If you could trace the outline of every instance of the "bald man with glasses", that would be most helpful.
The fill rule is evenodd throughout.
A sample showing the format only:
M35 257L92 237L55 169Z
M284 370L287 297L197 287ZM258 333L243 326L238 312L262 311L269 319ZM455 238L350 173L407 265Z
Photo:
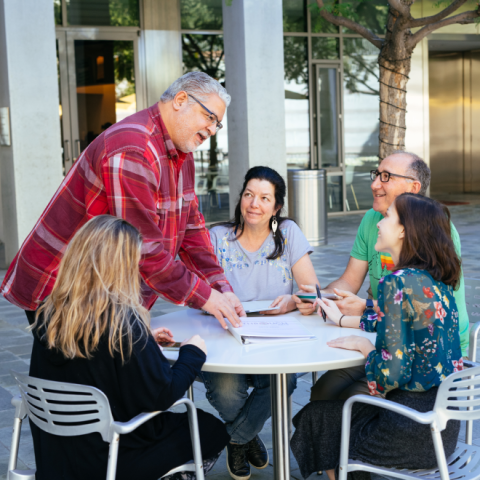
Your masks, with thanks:
M425 195L430 183L431 171L421 158L414 154L402 151L394 153L383 160L377 169L370 172L372 182L373 206L365 215L359 227L347 267L339 279L332 282L324 289L328 292L335 292L343 298L336 303L344 315L362 315L365 309L376 305L378 283L382 277L394 271L395 267L390 254L376 251L375 246L378 232L377 224L398 195L408 192ZM354 394L361 393L369 394L368 387L362 381L365 375L363 366L345 370L350 377L346 379L346 384L355 383L342 391L337 397L333 392L336 388L332 379L328 379L330 372L323 376L312 390L312 400L345 399ZM454 293L459 315L460 337L463 356L468 356L469 338L469 320L466 306L463 273L459 287ZM369 299L361 298L357 295L368 272L370 281ZM302 302L298 297L293 296L298 308L306 316L314 312L312 304ZM457 253L461 258L461 246L459 234L453 224L451 224L451 234ZM330 384L327 388L327 379Z

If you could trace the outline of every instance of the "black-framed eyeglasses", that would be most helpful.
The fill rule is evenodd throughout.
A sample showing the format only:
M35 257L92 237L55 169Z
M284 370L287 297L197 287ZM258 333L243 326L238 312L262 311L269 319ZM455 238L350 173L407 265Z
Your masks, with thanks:
M373 182L379 175L380 177L380 181L384 183L385 183L389 181L391 176L403 178L408 179L415 181L416 180L415 178L392 173L385 171L380 172L377 170L371 170L370 173L370 177Z
M223 127L222 123L220 123L216 114L212 112L204 105L197 99L192 95L188 93L188 97L189 96L195 100L205 111L209 113L208 119L211 121L211 125L216 124L216 132L223 128Z

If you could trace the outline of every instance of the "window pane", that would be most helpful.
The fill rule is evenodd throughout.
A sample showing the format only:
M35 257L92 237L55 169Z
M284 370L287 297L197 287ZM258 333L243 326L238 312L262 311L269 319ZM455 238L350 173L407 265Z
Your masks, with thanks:
M328 195L327 211L328 213L339 212L343 211L343 203L342 199L343 197L343 193L342 176L333 175L329 177L327 174L327 197Z
M223 26L222 13L222 0L181 0L181 28L188 30L222 30Z
M76 82L80 151L84 150L97 136L113 124L136 112L136 103L134 69L133 41L75 40L75 54Z
M307 32L306 11L306 0L283 0L283 24L284 32Z
M317 114L320 129L319 133L320 141L320 163L321 167L335 167L339 165L339 159L338 142L339 138L338 125L338 98L337 69L332 67L322 67L317 70L318 74L317 83L317 90L319 110Z
M68 23L72 25L118 26L139 26L139 11L138 0L67 0L67 9Z
M228 125L226 115L222 121L223 127L217 134L206 141L194 152L196 193L199 201L199 207L207 222L215 222L229 219L229 192L228 135ZM182 38L183 66L184 73L192 71L202 71L224 84L225 70L222 35L205 35L183 34Z
M369 171L376 168L378 164L379 106L378 61L378 50L367 41L362 39L344 38L344 124L345 146L346 183L348 206L351 210L361 210L371 208L372 202L370 187Z
M338 29L339 28L327 21L320 15L318 6L316 0L309 0L309 7L311 18L311 31L314 33L338 33Z
M54 11L55 25L62 25L62 7L61 0L54 0Z
M309 105L308 92L307 39L302 37L284 37L284 62L285 74L284 78L285 92L285 116L286 138L287 168L308 168L310 163Z
M388 4L386 0L353 0L351 3L356 13L356 18L351 18L353 19L362 25L368 28L375 33L381 34L385 34L386 23L388 12ZM345 33L356 33L346 28L342 28Z
M331 60L339 58L339 39L332 37L312 37L312 59L324 59Z

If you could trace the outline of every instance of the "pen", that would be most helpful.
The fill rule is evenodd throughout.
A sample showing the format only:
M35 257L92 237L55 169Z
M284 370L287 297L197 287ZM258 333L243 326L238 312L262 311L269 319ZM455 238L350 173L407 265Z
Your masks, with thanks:
M322 299L320 288L318 284L316 284L316 288L317 296L318 299ZM322 313L322 317L326 323L326 313L321 308Z

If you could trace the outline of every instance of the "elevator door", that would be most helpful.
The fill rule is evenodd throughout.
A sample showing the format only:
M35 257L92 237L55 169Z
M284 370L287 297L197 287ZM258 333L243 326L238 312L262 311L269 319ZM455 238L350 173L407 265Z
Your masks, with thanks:
M480 78L480 50L465 52L431 52L429 59L430 134L430 158L432 174L431 194L480 192L480 122L480 89L476 88L475 79Z

